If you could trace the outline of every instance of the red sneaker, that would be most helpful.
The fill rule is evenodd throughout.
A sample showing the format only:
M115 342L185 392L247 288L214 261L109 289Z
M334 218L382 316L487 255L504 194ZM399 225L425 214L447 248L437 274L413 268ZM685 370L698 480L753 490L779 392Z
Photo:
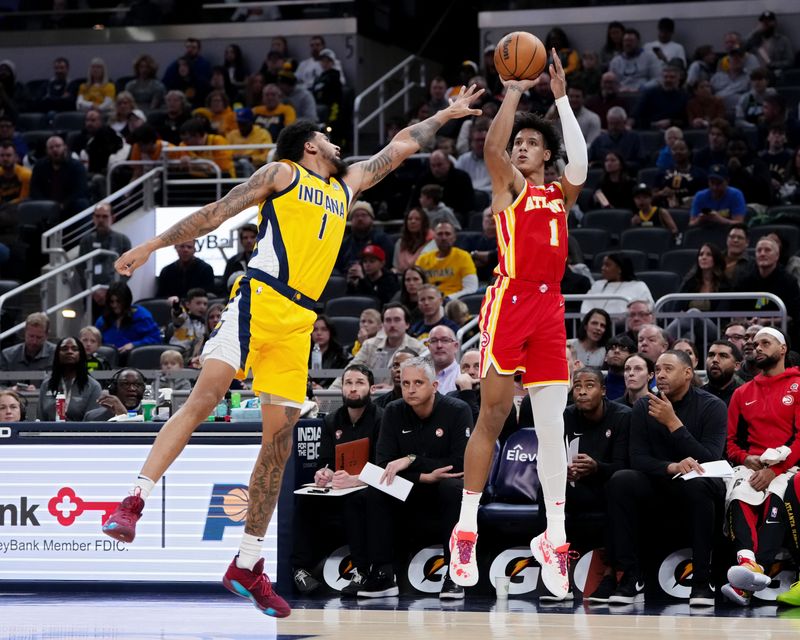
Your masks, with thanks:
M249 599L253 602L254 606L268 616L279 618L287 617L291 613L291 609L287 602L274 591L268 577L263 573L264 563L263 558L258 561L251 571L237 567L235 557L222 580L223 584L227 589L235 594Z
M143 499L137 495L127 497L119 504L117 508L106 521L101 530L107 535L122 542L132 542L135 538L135 530L137 521L140 519L145 504Z

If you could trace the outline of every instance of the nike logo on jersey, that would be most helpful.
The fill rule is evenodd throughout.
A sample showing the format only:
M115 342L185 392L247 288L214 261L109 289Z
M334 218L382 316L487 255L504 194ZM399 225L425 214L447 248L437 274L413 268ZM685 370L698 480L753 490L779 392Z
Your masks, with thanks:
M745 402L745 406L749 406L758 401L756 400L752 400L754 401L747 401Z

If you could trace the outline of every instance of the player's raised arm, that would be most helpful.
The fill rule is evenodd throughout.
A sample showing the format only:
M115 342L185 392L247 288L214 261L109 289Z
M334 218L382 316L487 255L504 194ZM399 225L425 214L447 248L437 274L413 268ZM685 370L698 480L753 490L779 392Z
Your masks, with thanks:
M522 95L536 84L536 80L521 80L511 79L502 81L506 91L501 105L490 126L486 136L484 148L484 160L492 182L493 208L496 211L508 206L517 196L524 186L525 179L519 170L514 167L507 150L514 125L515 117Z
M558 111L562 126L562 132L567 161L562 180L562 186L565 197L565 203L567 210L575 203L586 180L588 172L588 152L584 137L566 96L566 81L564 69L555 49L552 49L552 62L549 69L551 77L551 89L555 98L555 105Z
M387 146L368 160L356 163L350 167L344 180L354 193L353 200L360 193L372 187L400 165L404 160L424 147L433 140L437 131L448 121L472 115L480 115L482 110L469 107L484 91L473 85L467 89L462 87L457 97L451 99L449 106L423 121L405 128L396 134Z
M293 169L286 163L274 162L266 165L258 170L245 182L235 186L230 192L216 202L206 205L178 222L159 235L131 249L118 258L114 267L120 274L129 276L139 267L147 261L151 253L158 249L188 241L206 234L215 229L226 220L236 215L245 209L262 201L271 194L285 188L293 178Z

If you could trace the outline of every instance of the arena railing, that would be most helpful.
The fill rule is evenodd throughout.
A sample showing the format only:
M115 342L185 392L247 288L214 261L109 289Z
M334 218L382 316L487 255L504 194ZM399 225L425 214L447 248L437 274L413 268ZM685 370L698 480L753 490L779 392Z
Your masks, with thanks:
M403 112L408 112L410 108L410 94L417 88L426 89L426 66L423 60L412 54L399 63L358 94L355 98L353 108L353 150L355 155L360 154L360 135L365 126L377 118L378 122L378 141L382 146L386 139L385 126L387 110L398 100L403 99ZM373 112L365 116L360 115L366 99L377 99L377 106ZM386 83L399 80L403 84L398 88L389 88ZM412 70L418 65L419 81L412 80Z
M101 249L96 249L67 263L55 267L44 274L0 296L0 314L6 301L29 289L38 287L42 298L42 308L47 315L60 310L78 301L91 296L101 285L93 285L93 273L92 262L95 257L104 256L119 257L117 252ZM85 286L84 290L68 298L58 301L55 305L47 306L48 285L54 282L56 278L69 278L74 276L76 267L81 264L85 264ZM25 327L24 321L0 333L0 341ZM92 324L91 319L91 305L86 305L84 325Z

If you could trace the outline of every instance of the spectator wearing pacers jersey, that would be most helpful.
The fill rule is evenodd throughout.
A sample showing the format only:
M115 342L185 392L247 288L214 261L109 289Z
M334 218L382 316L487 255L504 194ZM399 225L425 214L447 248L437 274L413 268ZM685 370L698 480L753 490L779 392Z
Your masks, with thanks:
M19 164L16 150L12 142L4 139L0 144L0 204L16 204L29 197L31 174L31 170Z
M785 367L784 360L787 350L785 335L776 329L765 326L754 336L755 361L760 373L733 393L728 410L727 431L727 458L735 465L733 477L727 480L727 493L729 534L737 550L737 563L727 571L728 584L722 586L722 593L730 600L742 606L749 604L752 593L767 588L772 580L762 569L773 562L782 545L786 530L783 516L783 494L794 473L790 470L800 461L800 443L797 439L797 427L800 416L800 369Z
M467 252L454 246L456 238L456 232L452 224L445 222L441 222L436 226L434 239L437 247L436 251L425 253L419 257L416 264L426 272L429 282L437 286L443 295L451 299L455 299L475 292L478 287L478 280L475 265L470 256Z

